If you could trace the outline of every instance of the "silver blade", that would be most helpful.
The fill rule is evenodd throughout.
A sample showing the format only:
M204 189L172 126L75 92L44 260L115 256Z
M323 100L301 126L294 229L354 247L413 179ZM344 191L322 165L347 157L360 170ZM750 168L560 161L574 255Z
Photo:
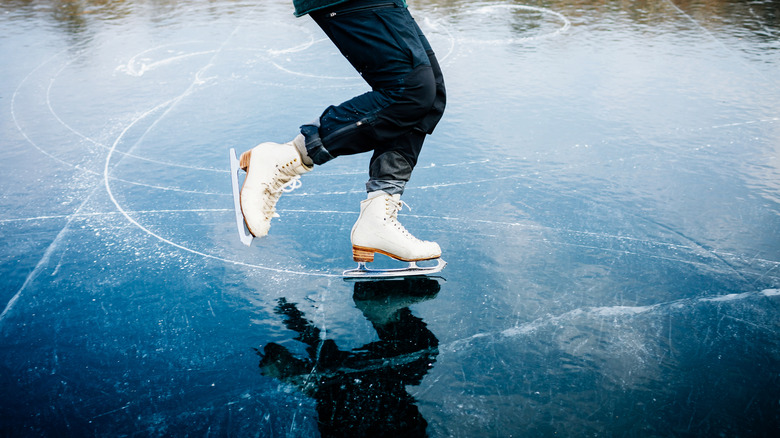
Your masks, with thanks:
M240 164L234 148L230 148L229 154L230 160L231 174L232 190L237 229L241 242L247 246L250 246L254 238L246 226L241 208L240 199L240 192L238 176L240 170Z
M367 268L365 263L359 263L358 268L344 271L342 275L345 279L354 278L379 278L402 277L429 275L440 272L447 264L443 259L439 258L436 266L426 267L418 267L415 262L410 262L408 266L404 268L384 269L375 269Z

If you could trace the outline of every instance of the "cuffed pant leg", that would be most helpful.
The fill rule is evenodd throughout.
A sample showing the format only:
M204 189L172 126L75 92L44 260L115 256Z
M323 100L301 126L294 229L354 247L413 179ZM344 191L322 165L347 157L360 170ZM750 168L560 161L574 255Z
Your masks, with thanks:
M331 160L335 157L330 154L323 144L319 134L319 119L300 127L300 131L303 135L305 139L305 145L307 154L312 161L317 165L321 165Z

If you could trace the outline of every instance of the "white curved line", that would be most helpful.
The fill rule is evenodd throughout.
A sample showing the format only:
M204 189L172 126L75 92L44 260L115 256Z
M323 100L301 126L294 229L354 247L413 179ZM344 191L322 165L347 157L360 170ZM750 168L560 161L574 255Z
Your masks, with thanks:
M188 92L186 92L178 98L167 101L151 109L137 118L124 129L113 143L106 158L103 172L104 186L109 197L117 209L129 222L149 235L165 243L181 250L195 254L204 257L236 265L266 270L279 273L327 277L339 277L341 275L325 273L296 271L292 270L274 268L227 259L186 247L170 240L150 230L133 218L122 206L115 197L110 184L111 179L109 176L111 158L116 148L128 131L138 122L153 113L181 99Z
M427 17L425 17L423 21L426 25L434 29L434 30L440 27L443 28L448 38L449 44L448 50L446 54L438 60L442 63L451 56L455 49L455 38L452 34L448 26L444 25L439 25L443 20L440 19L435 22Z
M533 6L521 5L480 3L472 5L478 9L470 9L467 11L473 14L489 12L490 9L511 9L531 11L551 15L559 19L563 23L562 27L552 32L540 35L525 37L490 40L482 39L461 39L461 41L476 43L499 44L511 44L554 37L559 35L568 31L571 26L571 22L567 17L560 13L546 8Z
M69 162L58 157L44 149L31 139L24 129L20 125L16 112L16 100L22 87L34 73L66 51L66 49L59 52L40 64L28 73L19 84L12 95L11 104L11 115L15 126L24 139L28 143L44 155L59 163L92 175L100 175L100 173L84 167L80 165ZM56 78L72 61L69 61L63 66L51 80L46 92L46 104L50 112L60 124L75 134L88 141L98 146L108 149L108 147L88 137L77 131L64 122L53 109L50 98L51 88ZM124 154L137 159L160 164L176 166L176 164L167 163L144 158L130 154ZM227 172L227 170L192 167L179 165L177 166L197 170L202 170L222 172ZM155 187L150 185L131 181L116 179L127 183L144 186ZM177 189L169 188L168 190L179 190Z
M125 135L140 121L163 108L167 108L165 112L153 122L135 144L137 145L151 129L155 127L176 104L188 96L199 82L196 80L179 96L164 102L152 108L139 116L125 127L113 143L106 157L103 172L104 187L110 199L120 213L132 224L149 235L169 245L184 251L204 257L236 265L266 270L279 273L326 277L341 277L337 274L298 271L274 268L232 260L195 250L172 241L152 231L133 218L122 206L116 198L111 187L110 168L111 159L117 147L122 141ZM209 62L196 73L196 79L204 72L213 65L215 54ZM220 49L226 44L227 40L222 45ZM232 32L234 33L239 29L237 28Z
M356 81L360 78L354 77L344 77L332 76L320 75L298 72L288 69L284 67L273 61L269 61L273 66L280 70L289 74L295 75L303 77L313 78L320 79L333 80Z
M271 49L267 50L267 53L272 56L277 56L277 55L294 53L306 50L315 44L323 41L327 41L327 39L314 40L313 35L306 29L307 32L309 32L309 41L293 47L286 49L277 50Z

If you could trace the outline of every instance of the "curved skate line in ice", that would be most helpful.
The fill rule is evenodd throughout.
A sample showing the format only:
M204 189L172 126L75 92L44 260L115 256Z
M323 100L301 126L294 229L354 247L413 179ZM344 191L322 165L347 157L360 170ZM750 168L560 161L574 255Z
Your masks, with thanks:
M29 79L33 74L62 54L67 52L69 49L64 49L43 62L30 71L20 82L13 93L11 101L11 113L12 119L17 129L25 140L27 142L40 152L52 159L62 164L84 171L89 171L75 164L69 163L53 155L39 146L28 136L26 132L21 126L17 118L16 111L16 100L22 87Z
M19 122L16 111L16 101L22 87L34 73L63 53L68 52L64 49L40 64L32 70L22 79L12 95L11 106L11 115L15 126L27 143L46 156L66 166L94 175L101 175L101 173L62 159L44 149L33 140ZM69 61L51 78L46 93L46 104L49 111L52 115L61 125L81 138L106 149L110 149L107 146L79 132L63 121L52 107L50 96L52 87L60 73L69 65L74 61ZM115 179L126 183L169 190L176 190L194 193L201 193L196 191L190 191L182 189L169 188L165 188L148 184L114 178ZM128 155L140 160L144 160L165 165L170 165L168 163L147 159L138 156ZM178 165L178 167L184 167L196 170L209 170L213 171L217 169L200 168Z
M87 136L73 128L62 119L53 108L51 101L51 90L59 75L76 60L72 60L65 63L51 79L46 92L46 104L49 111L52 115L62 126L83 139L108 150L109 147ZM101 175L101 173L61 159L45 150L32 140L21 127L17 119L14 111L16 96L20 87L28 79L24 77L12 99L12 116L16 126L27 142L44 154L61 163L93 175ZM165 166L212 172L229 173L227 169L206 168L156 160L116 150L116 153L132 158ZM127 180L111 176L112 179L126 183L155 189L197 194L229 196L229 193L201 191L199 190L191 190L166 186L162 186ZM52 60L63 51L43 63L29 73L28 77L36 70ZM150 49L142 53L173 45L173 44ZM206 52L199 52L198 54L216 53L217 49Z
M477 9L466 8L466 13L475 14L481 14L493 12L498 9L510 9L531 11L554 16L563 23L560 28L552 32L545 34L526 37L498 39L491 40L485 39L458 39L460 41L483 44L512 44L554 37L566 32L571 26L570 20L562 14L547 8L523 5L505 4L492 4L479 3L471 5Z
M43 268L49 261L53 252L58 246L73 220L85 206L95 192L97 185L78 207L73 214L66 216L67 222L46 249L34 268L27 276L21 287L17 291L11 298L0 314L0 324L16 304L21 296L22 292L26 289L32 280L37 277ZM26 133L21 127L17 119L15 109L15 104L19 91L24 83L37 71L57 57L69 50L64 49L42 63L29 72L22 80L16 88L12 96L11 109L12 118L16 127L26 141L45 155L49 156L55 160L63 163L69 166L69 164L48 153L38 146ZM2 330L2 326L0 326L0 331Z
M110 184L111 180L109 176L111 167L111 159L115 150L129 130L142 120L164 108L165 110L145 131L140 140L135 143L137 145L149 131L153 129L178 103L191 94L196 86L202 84L201 75L208 69L213 66L214 59L219 52L219 50L209 62L196 73L196 79L181 95L157 105L139 116L125 127L113 143L106 158L103 173L104 186L111 201L126 220L147 234L162 242L184 251L204 257L236 265L271 271L279 273L301 275L327 277L340 277L340 274L336 274L317 272L298 271L274 268L232 260L210 254L187 247L157 234L140 223L127 212L115 197ZM229 36L220 48L225 45L230 38ZM236 33L237 27L230 36Z
M449 44L448 50L446 54L440 58L437 57L440 63L444 63L454 52L455 48L455 38L451 32L449 26L444 25L444 21L440 19L435 21L426 16L423 20L423 24L434 30L443 29L446 34L448 38Z
M17 129L24 139L28 143L41 153L55 161L68 167L73 168L91 175L101 176L102 173L64 160L52 154L39 145L31 138L20 124L16 112L16 100L20 90L23 85L33 73L66 51L65 50L58 53L42 63L31 71L20 83L12 96L11 103L11 116ZM225 193L219 193L195 191L169 187L164 187L132 181L126 180L120 178L112 177L112 179L129 184L165 190L202 194L225 195ZM62 121L61 123L68 129L93 143L99 144L74 130ZM49 102L49 96L47 95L47 104L52 115L59 120L61 120L53 110ZM48 87L47 94L50 89Z
M198 41L188 41L158 46L143 51L131 58L126 65L121 66L116 69L133 76L140 77L146 72L169 63L194 56L213 54L222 50L218 49L187 53L174 56L149 64L141 64L140 68L136 66L138 58L145 54L165 48L204 42ZM46 103L50 112L61 125L83 139L108 150L108 146L89 137L78 131L65 122L52 107L51 100L51 90L57 78L75 59L65 62L61 68L52 78L46 92ZM115 151L119 154L125 155L139 160L158 164L169 167L174 167L194 170L225 173L230 173L225 169L209 168L153 159L120 151ZM290 53L303 50L309 47L315 42L311 31L300 26L292 26L299 30L309 34L309 41L303 44L280 50L270 49L265 52L271 55ZM261 50L254 48L237 48L230 51L246 51L257 52ZM208 192L201 192L181 189L181 191L194 193L213 194ZM77 166L62 160L58 160L63 163ZM155 187L147 184L137 183L141 185ZM90 173L99 174L99 173L90 171ZM132 183L130 180L125 182ZM54 158L52 154L48 155Z
M216 52L216 49L212 50L198 52L194 52L182 54L151 63L152 64L141 64L140 70L133 67L134 59L129 61L126 69L119 68L120 70L124 70L128 75L139 77L144 75L148 71L155 69L159 66L168 64L172 62L191 57L196 56L212 54ZM153 48L148 50L154 50Z
M310 73L299 72L292 70L286 68L273 61L269 61L272 65L281 71L286 73L303 77L320 79L331 80L353 81L357 83L362 83L361 77L357 76L351 76L347 77L322 75Z
M299 52L306 50L315 44L325 40L326 39L315 40L313 34L307 29L301 26L300 28L309 33L309 41L293 47L286 49L279 50L269 49L268 51L269 55L275 56L278 55L294 53Z
M50 99L51 88L59 75L72 61L68 61L50 81L46 94L46 103L49 111L56 120L64 127L78 136L102 148L109 149L109 147L92 139L76 130L62 120L53 108ZM134 185L162 190L173 191L187 193L213 195L228 195L227 193L217 192L207 192L195 190L190 190L167 186L161 186L122 179L123 178L112 177L112 179L129 184ZM99 176L101 173L61 159L45 151L28 137L17 122L16 124L17 128L28 142L41 152L61 163L93 175ZM145 161L168 166L173 166L195 170L201 170L225 172L230 172L226 170L201 168L190 166L178 165L150 159L126 153L121 153L122 155ZM15 100L16 99L12 99L12 112Z
M162 190L187 193L226 196L230 194L221 192L210 192L195 190L191 190L167 186L162 186L123 179L116 177L112 177L112 179L129 184ZM46 155L63 164L90 174L98 176L102 175L101 173L61 159L46 151L29 138L16 121L14 114L14 119L18 130L22 133L23 137L34 147ZM51 80L47 89L46 100L49 111L66 129L98 146L108 149L110 148L90 138L74 129L62 120L54 110L51 104L50 97L51 86L56 81L57 74ZM164 162L148 159L131 154L123 153L119 153L125 156L149 162L153 162L164 165L169 165ZM199 168L195 167L178 165L177 167L181 167L193 170L204 170L224 172L230 172L226 170ZM15 99L12 99L12 110L13 108ZM58 73L64 70L64 66ZM66 66L70 64L69 61Z
M118 70L123 71L133 76L141 76L148 71L151 71L159 66L193 56L216 53L219 49L181 54L148 64L140 63L140 68L136 68L137 58L145 54L164 48L192 44L200 44L205 43L202 41L192 40L189 41L167 44L145 50L137 54L130 59L127 64L119 67ZM294 53L306 50L320 40L314 40L314 35L310 30L303 26L285 23L274 23L294 28L296 31L308 34L308 41L297 45L282 49L266 49L265 53L272 56ZM246 49L231 49L234 50L247 50L256 52L262 50L254 48L248 48Z
M64 121L60 117L52 107L50 96L52 87L58 75L55 75L50 82L46 95L46 101L48 109L54 118L64 127L74 134L91 143L97 146L108 150L109 146L95 140L76 130ZM200 166L185 165L178 163L162 161L119 151L118 154L124 155L139 160L162 165L168 167L176 167L191 170L218 172L229 172L226 170L221 169L198 167ZM136 184L148 186L148 184L138 183ZM69 65L73 61L69 61L65 66ZM126 182L135 184L135 182L129 181L124 181ZM97 175L99 175L99 172L91 172Z
M17 129L27 142L40 152L56 161L69 167L77 169L86 173L98 176L102 173L62 159L47 151L30 138L20 124L15 111L17 97L22 87L34 73L66 51L61 51L36 67L21 81L12 97L11 108L12 118ZM59 76L74 60L66 62L50 80L45 97L47 107L52 116L64 127L81 138L97 146L110 150L110 147L89 137L75 129L63 120L53 108L51 97L52 88ZM114 176L110 176L111 179L128 184L162 190L198 194L225 196L230 196L229 192L211 192L196 190L191 190L168 186L163 186L124 179ZM144 161L166 166L223 173L229 173L229 170L197 167L151 159L141 156L126 152L114 150L116 154ZM362 171L345 171L337 173L318 173L312 176L334 176L360 174L366 173ZM311 194L302 194L306 196L335 195L341 195L349 193L362 193L362 189L352 191L319 193ZM472 161L458 163L451 163L440 165L443 167L462 166L487 162L488 160ZM418 169L427 169L435 167L435 163L427 166L419 166ZM425 188L435 188L440 186L430 186ZM300 192L291 196L301 196ZM482 181L470 182L477 183ZM154 50L159 48L149 49Z

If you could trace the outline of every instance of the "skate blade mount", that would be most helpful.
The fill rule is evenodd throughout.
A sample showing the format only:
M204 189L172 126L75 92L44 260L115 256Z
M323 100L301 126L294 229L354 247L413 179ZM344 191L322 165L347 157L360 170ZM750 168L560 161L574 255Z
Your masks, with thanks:
M437 258L437 265L429 267L423 267L417 266L416 262L409 262L408 266L404 268L382 269L373 269L366 267L366 262L358 262L358 266L356 269L346 270L342 273L345 279L374 278L386 278L401 277L422 276L434 274L442 271L447 264L442 258Z
M231 173L232 190L237 228L240 240L245 246L250 246L254 238L246 226L241 208L240 199L240 192L238 176L240 170L240 164L234 148L230 148L229 153Z

